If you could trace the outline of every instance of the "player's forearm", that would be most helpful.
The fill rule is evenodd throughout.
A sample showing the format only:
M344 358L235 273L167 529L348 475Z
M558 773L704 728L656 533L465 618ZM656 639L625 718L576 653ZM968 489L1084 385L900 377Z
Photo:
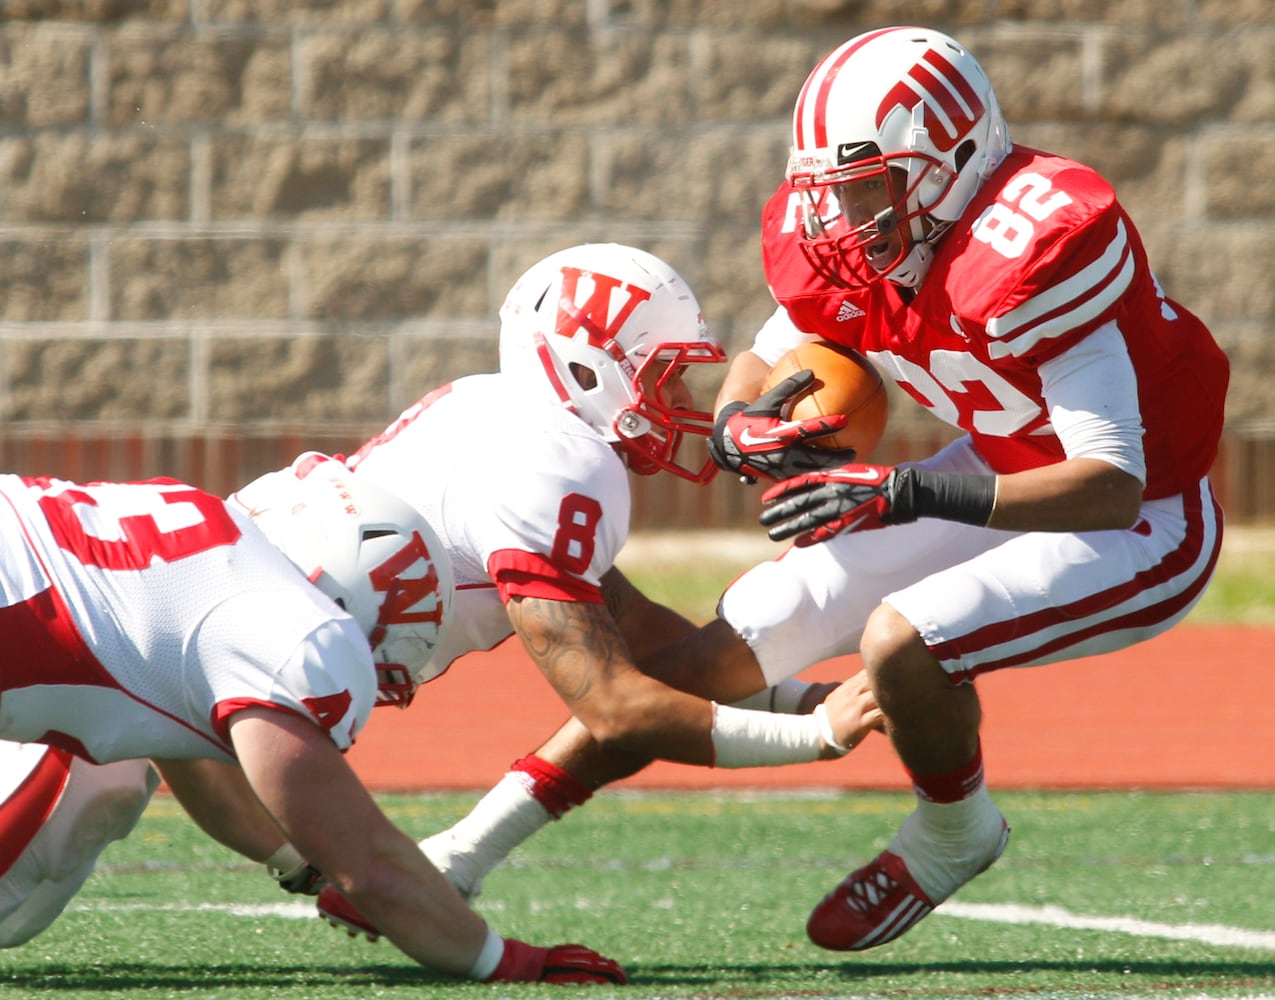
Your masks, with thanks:
M239 767L214 760L155 760L155 764L175 798L201 829L218 842L254 861L264 862L286 842L286 837L252 791Z
M714 412L718 412L727 403L738 400L748 402L755 400L760 394L771 367L759 356L747 350L740 353L732 360L715 403Z
M308 857L371 923L404 952L423 965L458 976L467 976L487 937L487 926L416 847L415 843L387 820L333 743L315 724L294 715L261 709L246 709L231 717L231 737L247 779L259 799L304 856Z
M1018 531L1082 531L1127 529L1136 521L1142 501L1142 485L1136 478L1108 463L1095 459L1076 458L1041 468L998 477L995 504L988 527Z

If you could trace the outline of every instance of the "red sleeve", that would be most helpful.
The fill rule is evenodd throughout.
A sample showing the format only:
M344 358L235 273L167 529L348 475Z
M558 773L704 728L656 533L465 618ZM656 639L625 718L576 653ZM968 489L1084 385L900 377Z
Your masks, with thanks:
M514 596L534 597L552 600L601 604L603 600L599 587L569 573L554 565L543 555L515 549L503 549L492 553L487 564L488 574L495 583L502 602L506 603Z
M802 331L857 349L861 347L866 326L871 293L862 289L834 288L812 268L801 248L799 195L789 184L783 183L764 208L762 218L762 257L767 282L774 300L786 310L791 321Z

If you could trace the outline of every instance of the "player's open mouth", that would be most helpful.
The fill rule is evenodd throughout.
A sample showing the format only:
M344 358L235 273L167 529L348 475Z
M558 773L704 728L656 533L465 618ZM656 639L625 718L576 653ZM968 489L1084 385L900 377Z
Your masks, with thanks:
M895 256L895 251L892 240L884 239L865 245L864 254L870 266L879 271L884 270L893 263Z

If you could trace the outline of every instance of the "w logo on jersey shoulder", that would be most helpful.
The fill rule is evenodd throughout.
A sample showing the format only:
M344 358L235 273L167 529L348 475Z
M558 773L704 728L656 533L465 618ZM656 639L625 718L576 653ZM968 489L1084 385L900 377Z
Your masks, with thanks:
M942 152L948 152L958 144L984 115L986 108L970 84L951 63L934 49L930 49L886 95L876 113L876 124L878 128L897 107L909 112L919 103L923 103L925 123L934 146Z
M602 348L615 337L636 308L651 297L650 291L623 282L619 279L600 273L564 266L562 270L562 291L554 327L555 333L573 338L579 330L584 329L592 346ZM587 295L581 302L582 279L586 279Z

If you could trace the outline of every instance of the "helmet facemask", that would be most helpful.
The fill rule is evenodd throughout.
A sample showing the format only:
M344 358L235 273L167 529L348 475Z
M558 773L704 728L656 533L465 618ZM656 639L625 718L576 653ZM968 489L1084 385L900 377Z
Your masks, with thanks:
M794 140L787 173L790 184L807 199L802 250L820 275L838 287L862 287L884 279L905 287L916 287L927 272L938 240L964 212L972 197L1013 147L988 78L970 54L949 37L927 28L894 27L866 33L843 44L815 67L804 86L794 112ZM883 199L867 212L853 204L858 184L869 185L875 176L882 185ZM851 201L843 211L838 199Z
M692 482L706 483L716 475L717 467L709 457L696 469L678 461L677 457L684 435L709 436L713 428L713 415L707 411L690 409L680 405L678 396L686 394L680 383L689 364L725 362L725 354L720 345L700 342L684 343L665 342L642 360L633 380L636 396L635 402L620 411L613 424L617 444L630 470L639 475L650 475L664 470Z
M874 143L863 143L854 148L854 158L829 169L799 173L790 169L790 180L803 197L803 253L817 273L837 287L865 287L883 279L909 287L918 283L932 256L934 243L951 225L932 216L928 209L943 198L955 176L938 161L921 153L882 155Z

